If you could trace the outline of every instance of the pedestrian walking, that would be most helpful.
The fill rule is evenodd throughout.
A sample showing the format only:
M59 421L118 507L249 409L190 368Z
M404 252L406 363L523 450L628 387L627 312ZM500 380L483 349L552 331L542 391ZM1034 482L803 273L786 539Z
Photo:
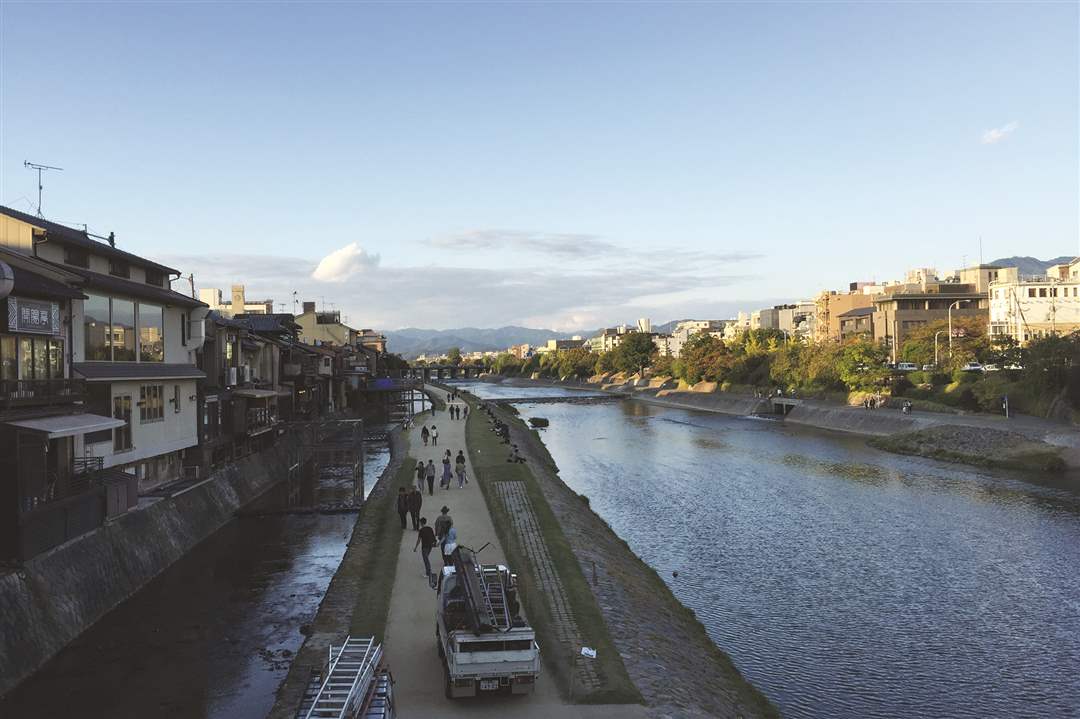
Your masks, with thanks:
M398 493L396 507L400 520L402 529L406 529L406 518L409 510L408 497L405 487L400 487Z
M415 487L408 493L408 507L411 519L413 530L419 530L420 526L419 520L423 502L422 497L422 492Z
M466 481L466 459L462 450L459 450L457 457L455 459L455 467L458 479L459 490L463 488Z
M451 471L451 459L450 461L449 450L447 455L443 457L442 462L443 467L440 485L443 489L448 489L450 488L452 476Z
M425 576L431 585L432 574L429 556L432 549L437 544L435 533L431 527L427 526L427 522L426 518L420 518L420 528L413 552L417 551L417 547L420 547L425 570Z
M429 496L433 494L433 490L436 471L433 460L429 459L425 469L425 474L429 492Z
M421 436L424 446L428 445L430 433L426 425L422 427Z
M438 431L436 427L432 425L430 433L431 442L432 446L437 446L438 435Z
M449 514L449 508L443 505L440 516L436 518L434 525L434 532L441 551L445 543L447 534L453 524L452 518Z
M466 404L463 409L463 414L465 419L467 419L469 411L469 406L470 405Z
M415 469L416 477L415 486L422 494L424 483L424 479L426 474L426 470L423 460L418 461Z

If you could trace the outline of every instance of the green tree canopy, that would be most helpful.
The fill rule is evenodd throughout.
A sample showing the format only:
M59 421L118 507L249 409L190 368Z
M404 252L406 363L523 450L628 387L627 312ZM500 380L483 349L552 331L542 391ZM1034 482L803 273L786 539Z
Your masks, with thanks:
M625 335L614 351L614 361L617 368L622 371L629 372L643 372L649 365L656 349L651 336L646 333L634 332Z
M451 364L458 365L462 362L462 354L460 348L455 346L450 348L447 353L447 359Z

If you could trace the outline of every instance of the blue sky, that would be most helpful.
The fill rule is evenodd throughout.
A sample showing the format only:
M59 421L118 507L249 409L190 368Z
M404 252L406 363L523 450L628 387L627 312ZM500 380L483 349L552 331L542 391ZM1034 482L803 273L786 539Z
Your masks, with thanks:
M198 287L244 282L252 295L332 301L357 325L382 327L525 324L588 329L636 317L720 316L863 279L893 279L915 265L951 269L978 260L980 235L985 259L1021 253L1047 258L1079 251L1078 4L732 4L3 3L0 7L0 203L26 210L35 199L35 176L21 166L24 159L65 167L46 178L45 216L116 234L120 246L193 272Z

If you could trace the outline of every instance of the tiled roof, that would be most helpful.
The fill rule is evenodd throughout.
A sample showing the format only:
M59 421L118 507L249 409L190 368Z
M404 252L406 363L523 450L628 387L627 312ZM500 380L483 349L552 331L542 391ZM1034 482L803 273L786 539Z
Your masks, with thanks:
M197 307L207 307L205 303L169 289L82 269L73 270L86 279L86 287L158 302L169 305L192 308Z
M48 236L61 242L79 246L106 257L115 257L143 267L149 267L162 272L180 275L178 270L154 262L145 258L117 249L106 243L92 239L85 231L47 220L0 205L0 213L44 230Z
M22 268L13 268L14 274L14 286L11 294L50 299L85 299L85 295L77 289L70 286Z
M854 317L872 315L875 311L875 307L859 307L840 314L839 317L843 318L848 317Z

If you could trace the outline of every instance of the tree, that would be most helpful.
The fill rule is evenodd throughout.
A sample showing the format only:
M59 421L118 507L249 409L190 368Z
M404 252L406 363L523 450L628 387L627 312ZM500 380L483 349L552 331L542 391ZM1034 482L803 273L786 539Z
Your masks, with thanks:
M844 345L838 364L840 379L851 389L873 390L881 388L887 381L890 373L885 364L888 355L886 350L882 345L865 338L857 338Z
M643 372L649 365L656 349L651 337L648 333L634 332L625 335L614 351L614 358L616 366L619 370L627 372Z
M447 359L450 364L457 365L461 364L462 358L462 354L460 348L455 346L450 348L447 353Z

